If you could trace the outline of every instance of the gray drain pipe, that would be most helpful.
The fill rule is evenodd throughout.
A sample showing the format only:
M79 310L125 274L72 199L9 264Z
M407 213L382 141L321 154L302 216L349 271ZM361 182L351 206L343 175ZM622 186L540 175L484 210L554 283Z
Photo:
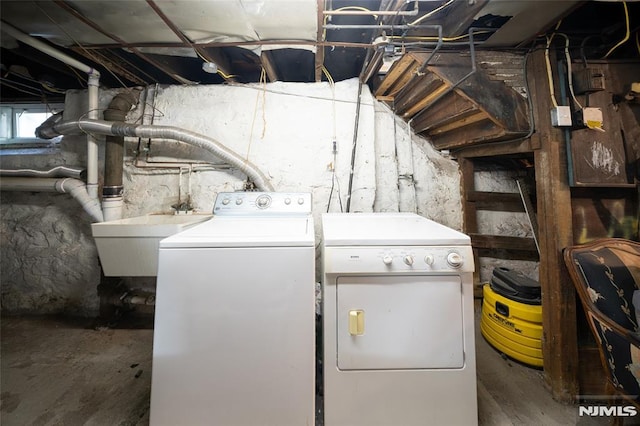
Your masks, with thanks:
M39 138L50 139L61 135L82 132L131 137L168 139L175 140L199 147L212 153L221 159L233 165L252 179L258 189L268 192L273 192L274 188L267 177L253 164L214 139L197 133L171 126L141 125L110 122L99 120L82 120L61 122L53 116L36 129L36 134Z
M124 136L107 135L105 139L105 158L104 181L102 193L102 207L105 221L118 220L122 218L123 196L123 174L124 152ZM116 95L111 101L108 107L104 112L104 120L125 123L126 115L137 102L139 97L128 91Z
M48 192L67 193L80 203L83 208L92 218L96 222L103 222L103 215L100 204L97 200L91 197L88 193L84 182L78 179L70 178L60 178L62 179L48 178L20 177L3 177L0 181L0 188L4 191L17 191Z

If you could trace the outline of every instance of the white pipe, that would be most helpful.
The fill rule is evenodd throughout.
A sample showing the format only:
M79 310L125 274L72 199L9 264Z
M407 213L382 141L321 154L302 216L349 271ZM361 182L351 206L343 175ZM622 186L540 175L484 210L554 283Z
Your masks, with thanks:
M33 47L38 50L67 64L81 71L90 75L96 75L99 79L100 73L96 70L49 45L24 33L16 28L3 21L0 30L8 34L18 40Z
M33 37L2 21L1 30L16 39L54 58L83 72L88 74L88 117L92 119L98 119L98 113L99 81L100 74L97 70L81 62L51 46ZM98 147L97 142L92 135L87 135L87 190L91 198L98 200Z
M86 119L88 120L67 121L58 123L46 122L36 130L37 136L47 139L80 131L109 135L148 138L173 139L199 147L208 151L236 167L252 179L259 190L272 193L274 189L269 180L256 166L236 153L212 138L193 132L175 127L167 126L141 125Z
M49 192L68 193L76 200L80 203L83 208L92 218L96 222L103 222L103 214L98 201L89 197L84 182L80 180L71 178L64 178L60 179L50 178L16 177L5 177L0 180L0 190L5 191Z
M110 221L122 219L123 213L123 206L124 204L122 195L117 197L103 198L102 203L102 209L104 221Z
M65 166L57 166L47 170L23 169L0 169L0 176L30 177L38 177L57 178L64 177L81 178L84 171L84 169Z

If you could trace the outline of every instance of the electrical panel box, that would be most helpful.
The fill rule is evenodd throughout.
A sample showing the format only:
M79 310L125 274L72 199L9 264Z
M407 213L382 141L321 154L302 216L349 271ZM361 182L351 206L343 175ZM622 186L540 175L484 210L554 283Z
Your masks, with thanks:
M552 126L557 127L569 127L572 125L571 110L569 106L558 106L551 109L551 120Z
M589 67L573 72L572 75L574 93L578 95L600 91L605 89L604 72L599 68Z
M586 127L590 129L598 130L602 131L603 119L603 114L601 108L590 107L586 107L576 112L576 125L582 127Z

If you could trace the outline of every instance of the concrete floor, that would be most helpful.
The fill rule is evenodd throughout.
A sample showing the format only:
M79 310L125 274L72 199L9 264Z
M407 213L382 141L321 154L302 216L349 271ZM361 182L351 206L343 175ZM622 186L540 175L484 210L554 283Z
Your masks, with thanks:
M148 424L152 353L152 329L109 329L92 327L92 322L49 317L3 317L1 323L1 397L0 422L3 426L42 425L109 425L128 426ZM579 418L577 406L567 406L555 402L543 385L543 373L504 358L487 344L477 332L479 425L608 425L608 419Z

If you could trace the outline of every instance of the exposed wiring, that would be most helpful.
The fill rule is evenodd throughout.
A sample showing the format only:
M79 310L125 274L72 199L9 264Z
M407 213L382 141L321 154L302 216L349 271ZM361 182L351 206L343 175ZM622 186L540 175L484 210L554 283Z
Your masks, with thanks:
M90 53L84 46L75 39L56 21L35 1L32 1L49 20L55 25L72 41L90 57L102 66L121 84L123 88L127 88L127 86L110 68L106 66L100 61L96 60L95 56Z
M254 113L251 126L247 151L245 159L248 161L252 144L255 124L256 119L259 106L258 105L259 99L262 94L262 110L263 128L261 138L264 138L266 127L265 107L266 97L266 71L263 67L261 70L260 82L262 85L263 90L257 93L254 109Z
M26 89L21 88L18 86L8 83L7 83L6 79L2 78L1 80L0 78L0 85L4 85L17 91L33 96L42 96L42 93L35 92L36 89L31 89L35 91L33 91Z
M444 4L435 9L427 13L419 18L408 24L409 26L413 26L417 25L426 19L434 15L442 10L451 4L456 0L449 0Z
M620 46L626 42L630 37L630 26L628 9L627 5L625 1L622 2L625 14L626 32L625 37L608 51L603 57L602 59L605 59L614 51Z
M560 36L565 38L565 46L564 50L565 56L567 63L567 78L571 96L574 101L579 108L579 109L583 109L583 107L576 97L574 92L572 76L572 62L571 57L569 51L569 38L566 34L560 33L556 33Z
M322 69L322 71L325 76L330 84L332 85L336 84L335 83L331 75L325 66L323 64ZM334 97L334 101L335 103L335 99Z
M554 81L553 79L551 65L549 57L549 51L551 43L554 37L562 22L562 19L557 22L557 23L551 36L547 36L546 39L547 41L545 51L545 59L547 75L549 85L550 95L553 106L557 108L558 104L555 97Z
M395 36L391 35L386 37L390 39L414 40L425 41L437 41L440 39L436 36ZM441 40L445 42L456 41L470 37L468 33L466 33L461 35L453 37L443 37ZM493 33L493 31L479 31L474 33L474 35L479 34L486 34Z
M337 195L340 207L340 212L343 212L342 198L340 188L339 180L336 175L337 153L337 143L336 106L335 83L331 75L324 65L322 67L322 71L327 79L331 88L332 94L332 126L333 130L332 139L332 148L333 160L331 164L332 177L331 181L331 185L327 207L327 212L329 212L333 196L334 190L337 186Z
M229 75L225 74L218 66L216 73L223 77L226 80L236 77L236 75ZM197 56L205 62L210 63L211 61L198 52L198 51L194 45L193 49Z
M547 37L547 42L545 52L545 57L546 69L549 86L551 100L554 107L557 108L558 104L555 97L554 84L552 73L551 65L549 57L549 50L551 42L553 35L551 37Z

